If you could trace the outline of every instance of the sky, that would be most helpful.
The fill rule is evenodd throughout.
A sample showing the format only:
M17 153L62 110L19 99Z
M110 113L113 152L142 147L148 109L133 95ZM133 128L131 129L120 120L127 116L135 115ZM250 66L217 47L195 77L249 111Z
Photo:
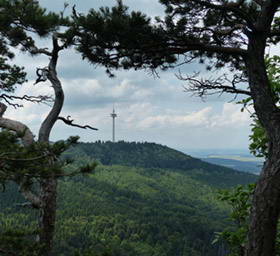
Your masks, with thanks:
M60 54L57 71L65 93L65 104L61 116L71 116L76 122L82 125L88 124L99 129L99 131L85 130L67 126L61 121L57 122L51 134L51 141L64 139L72 135L79 135L82 141L89 142L100 140L112 140L112 119L110 115L114 106L117 115L116 122L116 140L148 142L154 142L169 146L176 149L188 151L200 149L246 149L248 145L248 136L250 132L250 113L240 111L241 106L232 102L233 96L218 95L209 97L203 101L201 99L184 92L184 82L177 79L175 75L179 71L185 74L201 71L201 77L218 76L215 72L211 73L207 72L204 66L196 64L190 64L164 72L159 72L160 77L156 78L144 71L121 71L115 72L116 78L109 78L102 67L94 67L84 60L72 49L67 49ZM43 94L52 95L52 89L48 83L41 83L34 85L36 67L45 67L48 63L48 58L43 56L34 57L18 52L15 60L17 64L25 66L29 81L17 89L17 94L21 95L26 93L34 95ZM36 135L38 131L40 124L50 109L48 105L40 104L24 103L24 108L16 109L9 107L6 113L6 118L16 119L28 125ZM155 0L125 0L124 3L129 6L131 10L140 10L151 16L161 16L164 8ZM85 12L92 8L98 8L102 6L111 6L116 2L113 0L68 0L69 6L76 4L76 11ZM65 0L39 0L41 5L51 11L62 11ZM50 42L49 38L39 42L41 47L47 47Z

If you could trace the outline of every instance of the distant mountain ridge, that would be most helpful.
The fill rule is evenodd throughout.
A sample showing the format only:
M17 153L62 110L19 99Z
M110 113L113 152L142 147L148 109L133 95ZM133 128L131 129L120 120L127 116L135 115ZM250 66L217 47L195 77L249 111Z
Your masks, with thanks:
M259 161L254 162L252 161L241 161L233 159L222 158L214 157L210 157L208 158L199 158L203 161L210 163L227 167L235 169L240 171L252 173L257 174L259 174L261 170L263 163Z
M230 168L214 164L208 163L171 148L159 144L146 142L130 142L120 141L115 143L108 141L106 142L98 141L90 143L81 142L75 147L68 151L66 155L70 156L87 156L95 159L104 165L119 165L148 168L155 168L174 169L184 171L192 171L193 175L202 180L204 175L207 177L207 181L209 185L221 187L229 187L234 186L237 184L248 184L257 178L255 175L238 171ZM195 172L192 170L198 170Z

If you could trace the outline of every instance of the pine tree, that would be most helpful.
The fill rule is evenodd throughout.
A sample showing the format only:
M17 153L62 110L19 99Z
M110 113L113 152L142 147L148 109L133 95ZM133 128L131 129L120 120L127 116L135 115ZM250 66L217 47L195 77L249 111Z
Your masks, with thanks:
M179 78L186 81L186 90L191 91L201 97L206 96L214 92L239 94L251 97L258 120L268 136L268 152L265 164L255 189L250 217L248 240L245 256L275 256L275 240L280 209L280 163L280 111L278 107L279 101L273 94L267 74L265 62L265 50L272 45L278 45L280 40L280 20L278 16L280 4L279 0L188 0L159 0L165 7L165 18L157 18L155 22L145 15L139 12L130 12L119 0L117 6L111 9L105 7L99 11L92 10L86 15L77 14L74 9L73 16L77 23L68 31L69 35L76 34L77 50L81 52L86 59L93 63L100 63L106 67L109 74L115 69L121 68L128 69L150 69L156 72L157 68L164 69L171 68L179 64L188 64L195 60L207 64L208 70L226 67L232 72L232 76L224 75L215 79L200 79L195 76L189 76L179 75Z
M61 177L88 173L96 167L95 163L84 166L71 173L65 173L63 168L68 162L59 161L59 155L69 147L77 142L78 137L70 137L67 142L60 141L51 145L49 139L50 134L56 121L61 120L68 125L96 130L96 128L74 124L72 119L59 116L64 102L64 92L56 70L58 59L58 53L68 47L70 43L59 37L59 27L69 25L69 19L53 13L48 13L38 5L38 1L29 0L5 1L0 1L0 57L1 71L0 75L1 89L0 97L6 104L0 101L0 126L3 130L0 134L1 143L0 152L0 182L4 188L7 181L14 181L18 186L21 193L28 202L22 205L39 210L38 227L38 240L34 253L28 252L20 247L8 246L6 250L0 247L0 251L9 255L34 255L47 256L51 255L55 228L56 208L57 179ZM33 102L51 101L48 96L16 96L12 94L17 85L25 82L25 73L21 67L9 65L8 60L14 58L13 47L18 47L22 50L33 55L45 55L50 58L47 67L37 69L37 83L49 81L54 91L53 106L40 127L37 142L29 127L22 123L5 117L7 106L21 107L13 100L27 100ZM42 37L51 35L52 49L38 48L32 37L35 34Z

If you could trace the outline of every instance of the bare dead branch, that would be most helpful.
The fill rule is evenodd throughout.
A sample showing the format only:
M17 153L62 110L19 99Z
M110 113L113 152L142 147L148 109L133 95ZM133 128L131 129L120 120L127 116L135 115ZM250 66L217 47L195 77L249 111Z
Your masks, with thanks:
M241 94L251 96L251 94L249 91L238 88L238 84L243 84L247 83L247 79L241 74L235 74L230 80L225 74L219 77L214 79L213 78L203 79L197 79L198 72L191 76L184 76L180 73L176 75L178 79L182 80L187 82L187 84L184 88L186 92L191 92L195 95L203 98L210 95L217 94L229 93L234 94Z
M67 118L66 118L59 116L58 119L63 121L65 124L76 127L84 129L87 129L98 130L98 129L88 125L84 125L84 126L76 124L73 123L74 120L69 118L71 118L71 116L67 116Z
M19 100L31 102L36 103L41 103L45 104L53 102L53 98L52 97L47 95L31 96L27 95L19 96L4 94L0 94L0 99L2 99L9 105L14 107L15 108L23 107L23 105L22 104L11 102L14 100Z

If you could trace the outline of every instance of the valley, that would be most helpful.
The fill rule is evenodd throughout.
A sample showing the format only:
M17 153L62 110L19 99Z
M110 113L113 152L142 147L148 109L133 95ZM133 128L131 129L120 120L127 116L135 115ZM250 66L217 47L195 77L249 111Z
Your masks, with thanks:
M76 161L67 167L69 171L74 170L76 166L94 160L99 163L94 173L83 176L65 178L60 181L58 195L57 228L55 240L55 255L114 256L178 256L224 256L226 251L224 244L212 244L215 232L220 231L231 225L228 219L229 207L217 199L217 194L220 189L227 189L240 184L244 185L256 181L257 175L241 172L228 168L204 162L176 150L154 143L120 142L116 143L99 141L94 143L80 143L65 153L63 158L72 158ZM29 230L36 227L36 213L28 209L19 208L17 204L23 201L15 186L9 185L5 192L0 194L0 220L2 237L5 230Z

